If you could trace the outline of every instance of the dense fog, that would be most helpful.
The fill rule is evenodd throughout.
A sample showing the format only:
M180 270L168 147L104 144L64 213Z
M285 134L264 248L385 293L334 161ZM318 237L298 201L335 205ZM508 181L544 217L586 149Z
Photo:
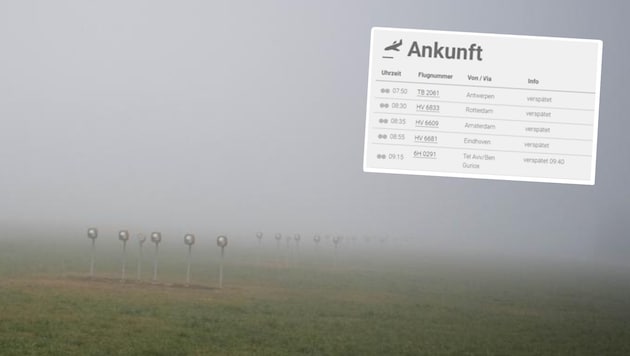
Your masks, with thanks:
M627 185L630 178L630 121L624 110L629 71L630 44L627 40L629 7L625 2L523 1L507 3L500 1L469 2L449 1L325 1L305 2L283 1L0 1L0 238L80 239L87 244L86 229L92 225L101 228L101 238L116 240L117 229L129 229L131 233L158 231L179 242L188 231L211 240L224 233L247 246L255 246L255 231L263 231L267 239L277 232L288 234L301 233L309 244L315 234L365 238L386 237L402 250L430 248L608 261L623 261L630 252L630 191ZM601 39L604 43L596 182L590 186L364 173L362 169L370 30L374 26Z

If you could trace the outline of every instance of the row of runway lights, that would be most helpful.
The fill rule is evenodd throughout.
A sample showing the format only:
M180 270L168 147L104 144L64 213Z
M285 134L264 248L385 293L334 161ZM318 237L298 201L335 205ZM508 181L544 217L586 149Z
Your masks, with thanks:
M162 237L160 232L152 232L149 237L155 245L153 277L153 283L157 283L158 265L158 247ZM195 242L195 234L186 234L184 237L184 242L188 247L186 285L190 285L191 265L191 256L192 246ZM126 281L126 245L131 236L127 230L121 230L118 235L119 240L123 242L123 251L121 280ZM87 234L92 243L90 267L90 277L94 278L95 252L95 241L98 236L98 229L93 227L88 229ZM228 242L227 236L221 235L217 237L217 244L221 249L221 258L219 270L219 288L222 288L223 280L223 270L224 250ZM147 236L141 233L137 235L139 243L139 255L137 266L137 279L141 280L141 264L143 253L142 248ZM336 263L336 250L337 246L342 239L342 236L335 236L331 239L335 246L335 265ZM278 232L275 237L279 249L282 235ZM256 235L260 245L262 241L263 233L259 231ZM293 237L297 244L301 239L301 234L295 234ZM315 235L313 239L317 245L321 240L320 235ZM292 237L287 235L287 245Z
M153 277L153 283L157 283L158 265L158 252L159 244L162 240L161 232L152 232L150 236L151 241L155 244L154 264ZM121 280L126 281L126 246L131 234L126 230L121 230L118 235L119 240L123 242L123 252ZM187 271L186 282L187 287L190 283L191 265L191 256L192 246L195 242L195 234L186 234L184 237L184 242L188 247ZM88 237L92 242L90 269L90 276L92 279L94 275L95 253L95 241L98 236L98 228L89 228L87 232ZM223 270L224 250L228 243L227 236L221 235L217 237L217 244L221 249L221 260L219 270L219 288L222 288L223 280ZM142 248L147 236L141 233L137 235L140 247L137 268L137 279L141 280L141 264L143 253Z
M333 236L332 240L335 246L336 247L342 239L342 237L340 236ZM279 247L280 242L282 238L282 234L276 232L275 237ZM321 240L321 236L316 234L313 238L314 242L318 245ZM293 237L297 244L298 243L299 243L301 239L301 235L296 233ZM263 233L259 231L256 235L260 244L262 241ZM287 243L291 240L291 236L287 236ZM329 236L326 237L329 238Z

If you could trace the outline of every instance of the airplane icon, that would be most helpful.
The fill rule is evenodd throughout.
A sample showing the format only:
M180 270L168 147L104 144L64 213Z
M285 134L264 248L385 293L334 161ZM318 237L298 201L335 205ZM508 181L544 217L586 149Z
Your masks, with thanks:
M392 45L386 47L385 50L386 51L394 50L395 51L399 51L399 48L402 44L402 40L401 38L398 42L394 41Z

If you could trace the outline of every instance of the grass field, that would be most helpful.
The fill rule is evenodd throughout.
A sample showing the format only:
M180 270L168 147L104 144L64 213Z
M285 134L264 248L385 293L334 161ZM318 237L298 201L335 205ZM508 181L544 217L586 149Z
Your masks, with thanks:
M193 286L184 288L185 268L185 246L165 245L160 254L160 283L150 284L152 249L146 245L142 282L135 281L137 245L129 244L128 282L120 282L120 245L99 245L95 279L88 278L89 243L86 239L74 244L63 244L33 240L20 241L0 238L0 355L127 355L131 354L162 355L252 354L271 355L630 355L630 270L582 264L466 256L439 256L430 253L404 252L404 248L344 245L339 250L336 265L332 247L324 244L318 249L305 241L298 255L294 247L287 261L285 245L278 249L271 243L262 251L230 245L226 256L224 289L217 289L218 253L215 246L194 246Z

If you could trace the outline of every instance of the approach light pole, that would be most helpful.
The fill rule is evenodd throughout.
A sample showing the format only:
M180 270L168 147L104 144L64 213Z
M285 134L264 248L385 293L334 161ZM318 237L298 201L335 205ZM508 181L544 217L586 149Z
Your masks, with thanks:
M192 246L195 242L195 236L192 234L186 234L184 237L184 243L189 246L188 247L187 269L186 282L186 286L190 285L191 263L191 252Z
M121 281L124 282L125 280L126 260L126 244L129 239L129 234L127 230L120 230L118 236L119 240L123 242L122 257L122 264Z
M151 235L151 241L156 244L155 245L154 264L153 283L157 283L158 263L158 246L162 239L161 233L159 232L152 232Z
M228 244L228 240L226 236L222 235L217 237L217 244L221 249L221 257L219 273L219 288L222 289L223 279L223 274L224 254L224 249L227 245Z
M338 245L341 240L341 236L334 236L332 240L333 240L334 246L334 268L337 268L337 251Z
M257 232L256 235L258 242L257 262L257 265L260 266L261 264L262 245L263 232Z
M140 281L141 279L141 271L143 256L143 245L146 240L147 236L142 233L137 234L137 236L139 244L139 252L137 264L137 280Z
M281 264L281 253L280 246L282 237L281 233L277 233L276 232L275 237L277 244L277 248L276 255L277 253L276 261L277 267L280 268Z
M301 235L298 233L297 232L294 236L294 239L296 243L295 258L296 265L299 264L299 252L300 254L299 247L299 243L301 239Z
M88 238L92 240L91 249L90 273L90 278L93 278L94 276L95 253L95 241L98 235L98 229L93 227L89 228L87 232Z

